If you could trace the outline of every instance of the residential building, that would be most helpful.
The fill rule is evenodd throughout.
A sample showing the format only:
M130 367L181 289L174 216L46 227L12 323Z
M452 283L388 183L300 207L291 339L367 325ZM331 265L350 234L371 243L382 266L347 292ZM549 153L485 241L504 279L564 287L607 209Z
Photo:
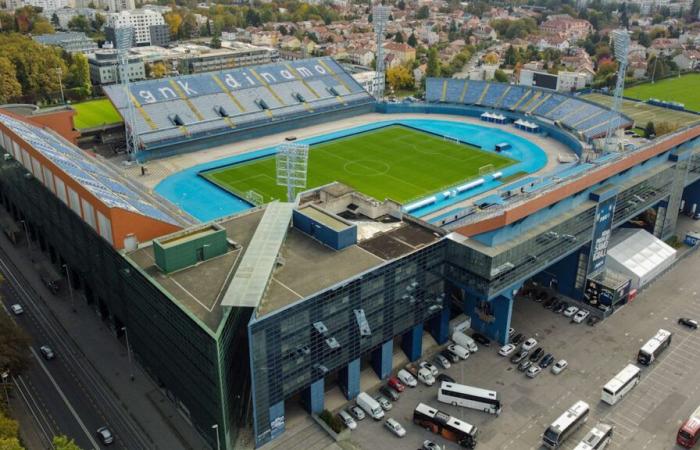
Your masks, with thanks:
M545 33L558 34L563 34L565 37L576 40L584 38L592 31L592 24L586 20L580 19L575 19L567 15L557 15L551 17L540 25L540 30Z
M97 85L103 85L117 83L119 82L119 70L116 50L107 50L101 49L88 56L88 62L92 84ZM128 69L129 80L133 81L146 79L144 62L139 56L129 56Z
M184 44L170 49L176 56L180 73L187 74L214 71L273 62L280 58L277 50L265 47L260 47L240 42L222 41L222 48L215 49L205 46L193 44Z
M73 54L78 53L82 53L86 54L94 52L98 47L96 43L90 39L82 32L57 32L59 33L33 36L33 39L41 44L57 46L69 53Z
M45 11L52 11L63 8L75 6L74 0L18 0L11 6L15 7L11 9L15 9L24 6L32 6L41 8Z
M111 12L116 12L132 10L136 8L134 0L106 0L108 7Z
M107 27L112 29L123 26L130 26L134 27L134 39L135 45L151 45L151 26L158 25L166 25L163 17L160 13L150 10L144 9L140 10L122 11L118 13L109 14L107 18Z
M97 13L96 9L88 8L70 8L66 7L52 11L48 10L44 10L41 14L49 20L53 17L54 13L58 19L59 24L58 28L68 30L68 23L75 17L82 15L89 21L94 20Z
M378 72L370 70L368 71L353 73L352 76L368 93L373 94L377 91L379 86L383 80L383 79Z
M416 54L415 49L407 44L406 43L388 42L383 45L384 51L387 56L393 55L397 59L399 64L405 63L409 61L415 60Z
M677 55L672 59L678 66L679 70L694 70L700 66L700 51L694 50L687 50Z

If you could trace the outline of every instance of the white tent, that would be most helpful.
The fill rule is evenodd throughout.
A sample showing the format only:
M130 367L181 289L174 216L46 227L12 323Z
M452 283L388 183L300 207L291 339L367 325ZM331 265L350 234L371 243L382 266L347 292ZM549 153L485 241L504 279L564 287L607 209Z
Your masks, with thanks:
M643 229L631 229L627 228L615 231L612 236L606 263L607 267L631 277L631 288L635 289L643 286L652 280L672 264L676 257L676 250Z

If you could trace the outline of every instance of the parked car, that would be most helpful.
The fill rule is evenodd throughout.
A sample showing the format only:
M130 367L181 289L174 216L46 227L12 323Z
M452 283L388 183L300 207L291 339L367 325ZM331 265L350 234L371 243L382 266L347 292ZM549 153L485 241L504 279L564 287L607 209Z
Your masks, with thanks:
M388 379L388 386L400 393L404 391L405 389L405 385L395 376L393 376Z
M578 311L580 309L575 306L569 306L563 313L565 317L573 317Z
M23 307L19 304L14 304L10 306L12 311L15 315L20 315L24 313Z
M357 428L357 423L353 418L347 411L343 410L341 410L338 414L338 415L340 419L345 425L345 426L351 430L353 430Z
M599 309L605 313L609 311L610 307L610 306L602 304L598 304L597 307Z
M44 345L40 347L40 351L45 360L51 360L55 358L55 355L53 351L49 346Z
M476 342L486 347L490 347L490 340L485 336L479 333L473 333L471 336Z
M551 365L554 361L554 356L550 353L548 353L540 360L539 365L540 368L545 369Z
M551 370L553 374L558 374L565 370L568 366L568 362L567 361L562 359L557 362L553 365Z
M524 372L529 368L532 366L532 362L526 359L525 358L518 366L518 370L522 372Z
M590 312L586 310L580 309L573 317L573 322L578 323L582 323L590 314Z
M375 400L379 403L381 407L384 411L388 411L392 409L392 404L385 396L381 395L375 397Z
M442 355L438 353L439 354L435 354L434 361L436 364L444 369L448 369L452 366L450 362L447 358Z
M432 364L426 361L423 361L419 363L419 367L422 368L426 369L431 372L432 375L435 376L439 373L438 369Z
M440 355L441 355L448 359L452 364L456 363L460 361L460 357L446 349L442 351L441 350Z
M687 318L679 318L678 320L678 324L683 325L689 328L693 329L697 329L698 327L698 321L693 319Z
M416 387L417 385L417 381L415 377L405 369L401 369L397 374L398 379L406 386L412 387Z
M538 341L533 338L528 338L522 345L522 350L526 350L529 351L536 347L537 346L537 342Z
M531 378L535 378L542 370L541 368L536 365L533 365L527 369L526 373L527 377Z
M428 386L432 386L435 382L435 379L432 373L429 369L425 368L420 368L417 373L417 376L418 380Z
M385 422L384 426L390 430L390 431L398 437L404 437L406 433L405 429L399 424L399 422L392 418L388 418Z
M380 393L387 397L393 401L397 401L400 397L400 393L393 388L388 386L383 386L381 387L380 388Z
M511 359L511 363L517 364L526 359L529 354L529 351L525 350L521 350L518 354L514 355Z
M567 307L568 309L568 305L566 302L562 301L563 302L558 303L556 307L554 309L553 307L553 312L557 313L558 314L563 312Z
M508 338L510 338L514 336L515 334L515 329L511 327L510 327L508 331Z
M600 320L600 318L596 316L590 316L587 321L587 325L591 326L595 326Z
M434 442L429 440L425 440L423 443L422 450L444 450L439 445Z
M504 356L508 356L514 352L516 350L517 346L511 343L512 344L507 344L500 348L499 352L499 355Z
M350 412L354 417L356 419L359 421L363 420L366 416L364 411L358 406L355 405L350 408Z
M98 428L96 432L103 445L109 445L113 443L114 441L114 437L111 431L107 426L103 426L103 427Z
M539 347L531 353L528 359L534 363L536 363L543 356L544 352L544 350L540 347Z
M469 351L465 348L460 345L456 344L450 344L447 348L448 351L456 355L461 359L465 360L467 359L469 355Z
M440 373L436 378L437 381L441 383L443 382L454 383L455 381L455 379L448 375L443 373Z
M548 300L544 302L543 302L542 306L547 309L552 309L553 305L555 304L557 300L554 298L552 298Z
M519 333L514 336L514 337L510 339L510 343L511 343L517 346L518 345L523 341L524 337L522 333Z

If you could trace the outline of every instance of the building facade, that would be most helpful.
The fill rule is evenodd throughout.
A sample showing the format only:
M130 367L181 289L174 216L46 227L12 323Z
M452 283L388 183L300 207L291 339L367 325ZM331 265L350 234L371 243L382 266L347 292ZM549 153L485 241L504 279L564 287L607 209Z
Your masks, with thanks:
M41 44L57 46L69 53L80 53L87 54L92 53L98 48L97 44L93 40L88 38L83 32L57 32L59 33L33 36L33 39Z
M130 10L123 10L117 13L108 14L106 25L112 28L125 27L130 26L134 28L134 37L135 45L150 45L151 41L151 26L165 25L164 17L159 13L151 10L140 10L132 9Z
M105 50L103 49L89 55L88 59L91 81L93 85L106 85L120 82L120 75L117 54L116 50ZM139 56L129 56L128 71L130 81L144 80L146 77L145 66L143 61Z

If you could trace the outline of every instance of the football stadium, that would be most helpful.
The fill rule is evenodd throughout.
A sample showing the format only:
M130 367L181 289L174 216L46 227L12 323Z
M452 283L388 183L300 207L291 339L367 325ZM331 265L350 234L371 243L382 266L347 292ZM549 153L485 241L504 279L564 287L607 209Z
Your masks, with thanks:
M26 224L26 237L36 241L58 267L68 264L85 299L112 330L129 329L129 342L138 361L213 447L219 432L223 448L283 447L301 417L339 408L363 391L372 389L400 368L447 343L451 322L471 320L471 327L502 343L507 342L511 316L524 289L547 285L603 319L626 305L649 279L608 254L634 226L653 250L676 235L679 213L695 215L700 190L700 116L642 102L625 101L621 114L610 109L611 99L600 94L571 95L540 88L470 80L429 78L424 102L377 102L334 59L322 57L132 83L104 88L136 143L134 154L103 154L77 148L71 110L33 114L0 106L0 201L16 222ZM625 130L641 125L637 113L676 121L676 130L652 140ZM639 263L655 274L662 269L654 255Z

